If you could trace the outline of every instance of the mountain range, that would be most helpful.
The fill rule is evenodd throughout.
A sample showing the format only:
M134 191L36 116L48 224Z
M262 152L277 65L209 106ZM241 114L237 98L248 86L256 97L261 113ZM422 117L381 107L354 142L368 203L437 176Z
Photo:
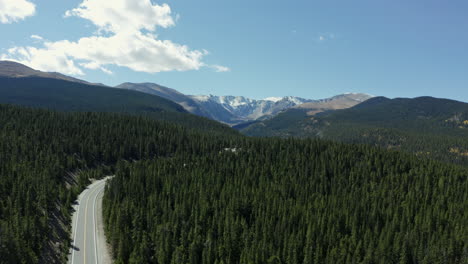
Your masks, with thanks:
M208 118L231 126L240 125L246 125L256 121L269 119L286 110L292 108L308 109L309 113L317 113L332 110L348 108L373 97L366 94L344 94L325 99L315 100L291 96L279 97L271 97L259 100L249 98L242 96L187 95L174 89L151 83L124 83L114 87L109 87L102 84L94 84L58 73L42 72L18 63L9 61L0 61L0 76L3 82L9 82L4 78L12 78L17 82L23 82L21 87L28 89L41 83L48 82L55 83L44 88L54 93L47 96L47 92L42 91L42 96L48 97L42 99L51 101L55 97L60 96L65 99L57 90L52 91L52 87L64 86L63 91L67 95L67 87L74 86L78 84L87 86L78 92L85 96L82 100L93 102L97 98L86 98L92 94L88 92L82 93L88 89L95 89L98 94L101 92L113 94L101 99L107 101L112 105L123 101L115 100L114 96L123 92L112 93L111 88L140 92L146 94L164 98L181 106L186 111L195 115ZM4 84L2 102L6 103L25 102L18 94L22 90L18 88L14 91L5 91L6 86ZM79 97L70 96L67 102L59 105L69 108L77 108ZM136 96L142 98L146 96L133 93L128 96L130 101L135 102L139 100L130 99ZM37 83L25 86L26 78L33 78ZM35 105L40 104L39 100L25 99ZM93 107L100 107L96 103ZM10 97L7 93L13 93ZM70 83L59 83L65 81ZM104 107L109 108L109 104Z
M468 103L445 99L435 98L427 97L389 99L384 97L374 97L350 108L320 113L312 116L309 110L297 107L289 109L270 119L251 123L237 128L244 134L256 137L281 137L318 138L349 143L367 144L385 148L410 152L425 158L431 158L448 162L468 165L468 107Z
M162 120L201 130L231 134L237 134L229 125L246 135L260 137L314 137L349 143L361 143L409 152L422 156L459 164L468 165L468 103L451 100L428 97L390 99L383 97L374 97L366 94L348 93L321 100L315 100L293 97L268 98L257 100L239 96L187 95L170 88L151 83L125 83L115 87L110 87L91 83L57 73L50 73L38 71L14 62L0 62L0 103L45 108L63 111L89 111L122 113L149 116L155 119Z
M191 128L207 131L232 134L237 133L227 126L218 122L206 118L191 114L179 104L164 98L146 93L94 84L60 74L41 72L17 63L7 62L0 62L0 103L71 112L102 112L123 113L131 115L147 116L157 120L167 121Z
M179 104L191 113L209 118L232 126L259 120L264 120L272 117L283 111L294 107L298 107L304 109L308 109L312 112L319 112L347 108L360 103L372 97L370 95L357 93L355 94L344 94L325 99L318 100L306 99L292 96L278 97L271 97L258 100L249 98L242 96L225 96L203 95L185 95L173 89L151 83L126 83L116 86L117 88L133 90L160 96L175 102Z

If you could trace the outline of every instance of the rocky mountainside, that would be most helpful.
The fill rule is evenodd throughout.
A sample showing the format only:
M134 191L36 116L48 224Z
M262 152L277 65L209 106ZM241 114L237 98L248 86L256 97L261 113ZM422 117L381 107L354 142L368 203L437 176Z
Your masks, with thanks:
M252 99L241 96L224 96L202 95L195 96L189 96L194 100L202 107L211 114L211 118L226 123L233 125L254 120L263 119L273 116L282 111L300 104L315 101L296 97L268 98L267 99L259 100Z
M290 96L282 97L271 97L260 100L251 99L241 96L188 95L181 93L176 90L153 83L124 83L115 87L120 89L138 91L144 93L158 96L169 100L178 104L190 113L212 119L232 126L248 122L259 120L264 120L272 117L285 110L295 107L302 109L306 109L310 114L331 110L348 108L366 100L371 97L364 94L345 94L322 100L313 100ZM105 86L98 84L94 84L75 78L54 72L44 72L33 69L25 65L11 61L0 61L0 77L13 78L31 78L38 77L66 81L83 84Z
M373 97L369 95L358 93L350 93L319 100L314 100L291 96L281 97L271 97L260 100L251 99L241 96L219 96L207 95L189 96L210 114L210 118L232 125L237 125L241 123L250 122L256 120L264 120L272 117L285 110L292 108L298 108L306 110L310 115L320 112L349 108Z
M333 97L312 102L310 102L295 106L294 108L306 110L308 115L312 116L319 113L328 111L333 110L337 110L349 108L359 104L373 97L373 96L367 94L359 93L345 93L347 94L338 95Z
M373 97L367 94L355 93L350 93L319 100L314 100L297 97L288 96L284 97L272 97L259 100L251 99L241 96L217 96L209 95L189 96L211 114L211 118L228 124L235 125L256 120L264 120L274 116L283 111L292 108L297 108L305 110L311 115L321 112L348 108L354 106Z
M119 85L114 88L132 90L154 95L159 96L177 103L183 107L189 112L197 115L211 118L210 114L203 109L197 102L188 96L173 89L156 84L152 83L131 83L127 82Z
M272 97L259 100L252 99L241 96L224 96L202 95L186 95L173 89L152 83L124 83L115 87L120 89L138 91L144 93L158 96L169 100L178 104L191 113L200 116L206 117L232 126L248 122L259 120L264 120L272 117L285 110L295 107L300 107L304 109L312 109L309 111L317 111L317 108L322 109L340 109L352 106L357 101L366 99L365 95L358 98L354 98L355 95L344 95L322 100L313 100L290 96L284 97ZM54 72L43 72L13 61L0 61L0 77L7 78L45 78L89 85L105 86L100 84L93 84L80 79L75 78Z
M252 99L241 96L225 96L203 95L186 95L176 90L153 83L124 83L115 87L116 88L138 91L162 97L177 103L182 106L188 111L197 115L202 116L228 124L232 125L265 118L273 116L282 111L297 105L316 101L295 97L269 98L261 100Z
M310 113L314 113L351 107L372 97L372 96L364 94L344 94L321 100L314 100L291 96L281 97L271 97L259 100L249 98L242 96L225 96L203 95L186 95L176 90L152 83L124 83L115 87L117 88L132 90L159 96L177 103L193 114L206 117L233 126L240 124L257 120L264 120L272 117L285 110L295 107L305 109Z

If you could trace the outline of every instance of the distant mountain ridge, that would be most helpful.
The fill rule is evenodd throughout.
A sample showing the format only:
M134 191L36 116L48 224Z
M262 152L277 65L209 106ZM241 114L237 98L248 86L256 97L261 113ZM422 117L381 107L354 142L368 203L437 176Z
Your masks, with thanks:
M69 109L81 109L84 104L89 104L85 101L77 102L88 97L94 109L109 108L104 105L98 106L89 87L82 87L91 94L85 94L77 89L76 85L64 83L51 82L51 80L63 81L96 87L96 93L107 91L111 92L112 96L121 93L103 89L104 87L111 89L135 91L142 93L160 97L182 106L175 111L185 110L190 113L233 126L269 119L286 110L293 108L307 109L308 113L312 115L316 113L347 108L351 107L372 97L365 94L344 94L320 100L314 100L291 96L279 97L270 97L259 100L249 98L242 96L187 95L173 89L152 83L133 83L127 82L114 87L108 87L104 85L91 83L58 73L42 72L13 61L0 61L0 78L22 79L27 78L43 78L49 80L34 79L42 85L49 82L51 87L40 87L50 92L58 87L54 87L60 85L64 87L75 87L71 90L65 89L61 91L69 94L63 97L57 89L58 94L51 94L46 98L42 98L40 94L31 95L32 91L28 94L23 93L20 97L16 97L21 90L38 85L31 80L18 80L23 85L29 84L29 87L23 87L19 90L1 91L6 96L0 101L7 102L17 102L28 105L49 105L52 98L60 100L60 106ZM117 101L109 101L112 109L116 107L122 109L123 106L118 106ZM76 97L65 97L77 92ZM5 84L11 85L11 81L3 80ZM158 109L163 101L157 100ZM142 111L139 105L137 112ZM138 100L144 98L139 95ZM131 98L136 95L132 93ZM136 107L139 103L132 106Z
M399 98L391 99L384 97L374 97L352 107L340 110L326 112L311 116L309 110L298 107L289 109L268 120L253 123L243 126L235 127L243 133L250 136L265 137L298 137L302 138L313 137L348 143L364 143L391 149L403 150L421 156L468 166L468 103L445 99L424 96L415 98Z
M241 96L225 96L203 95L189 96L209 112L211 113L212 118L232 125L259 119L263 119L275 115L280 112L291 107L308 102L313 102L313 100L289 96L276 99L278 100L267 99L257 100Z
M103 84L95 84L79 79L64 75L60 73L56 72L44 72L37 70L31 68L25 65L12 61L0 61L0 77L20 78L27 77L39 77L63 80L80 83L93 85L97 85L104 86Z
M162 86L157 84L151 83L132 83L128 82L119 85L114 88L132 90L154 95L159 96L177 103L183 107L189 112L197 115L206 117L210 117L198 104L188 96L177 91L177 90Z
M349 108L360 104L374 97L368 94L358 93L346 93L329 98L312 102L301 104L293 107L299 109L307 110L307 114L310 116L320 113L332 110L337 110Z
M19 63L7 61L0 61L0 104L9 104L62 111L85 112L109 112L151 117L155 119L174 123L191 128L218 133L238 134L238 132L225 125L206 118L191 114L180 104L162 97L134 90L118 89L112 87L96 84L92 84L82 80L56 73L48 73L35 70Z
M237 125L241 123L250 122L257 120L264 120L272 117L288 109L292 108L309 109L309 112L320 112L348 108L356 105L373 97L370 95L359 93L350 93L319 100L307 99L292 96L278 97L271 97L259 100L252 99L241 96L219 96L207 95L189 96L214 115L214 119L219 120L232 125ZM223 117L231 115L230 123Z
M202 116L233 126L258 120L262 120L270 118L285 110L295 107L321 112L331 110L341 109L350 107L362 102L373 97L366 94L344 94L320 100L314 100L291 96L279 97L270 97L259 100L249 98L242 96L226 96L204 95L186 95L173 89L162 86L152 83L123 83L115 88L134 90L163 97L179 104L191 113Z
M364 101L352 107L347 107L338 111L332 111L320 115L314 116L310 112L312 106L321 106L328 103L333 102L333 100L326 102L301 105L287 110L271 119L258 123L254 123L243 131L249 135L262 136L297 136L301 137L318 136L323 135L332 128L340 124L349 123L370 126L384 127L393 129L398 128L407 130L412 129L420 130L422 125L434 128L442 128L446 127L450 124L457 126L468 120L468 103L460 102L453 100L436 98L425 96L426 97L408 98L399 98L391 99L384 97L374 97ZM346 98L346 95L338 97Z

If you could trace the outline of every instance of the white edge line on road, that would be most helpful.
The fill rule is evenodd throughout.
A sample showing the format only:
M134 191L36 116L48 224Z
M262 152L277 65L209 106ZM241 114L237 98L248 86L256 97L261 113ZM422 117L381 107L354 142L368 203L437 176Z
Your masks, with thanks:
M84 199L86 194L87 195L88 195L86 203L85 203L87 208L90 196L92 196L92 192L95 190L91 191L91 189L96 186L91 186L95 184L90 184L92 185L87 186L85 190L81 193L80 194L77 199L78 203L77 205L78 209L75 225L75 230L74 230L72 250L71 263L72 264L74 263L74 257L76 249L76 238L78 229L79 217L81 209L81 203ZM94 199L93 210L93 220L95 223L95 230L94 234L95 246L95 254L96 252L97 254L96 235L96 231L97 227L95 219L95 205L97 196L104 190L104 188L98 191L98 195L96 195ZM86 245L86 241L84 241L84 248ZM84 256L84 260L86 263L86 256ZM104 182L104 187L107 180L107 178ZM81 199L82 201L80 202L80 195L82 195ZM97 264L97 255L96 253L96 262ZM85 235L86 238L86 231L84 231ZM98 185L101 183L98 183L94 185ZM85 224L87 221L86 220L85 218ZM87 211L86 208L85 211Z
M76 201L78 202L77 204L78 210L75 225L75 231L73 239L72 252L72 259L71 263L73 264L74 262L74 256L76 249L76 244L75 246L76 241L77 231L79 219L81 205L80 207L79 198L79 196L78 196ZM83 196L85 195L83 192Z
M84 253L83 251L84 259L84 263L86 264L86 242L87 226L87 222L88 218L87 217L89 201L91 197L96 191L96 189L95 189L99 184L99 182L95 182L87 187L91 188L89 189L91 190L87 198L85 212L85 216L84 235ZM94 221L94 210L93 211L93 223ZM95 232L93 232L94 234L95 237ZM94 209L94 207L92 208Z
M83 250L83 263L86 264L86 246L87 228L87 220L88 220L87 216L88 212L89 198L91 197L92 193L95 190L91 190L94 187L90 187L95 184L94 183L88 186L89 187L91 191L88 192L90 192L86 200L85 213L84 229Z
M103 187L102 189L98 191L94 198L93 209L93 215L94 227L95 231L94 234L95 252L95 261L96 259L95 263L98 264L98 260L97 247L98 247L97 243L96 234L98 229L97 226L95 213L96 209L96 202L97 198L104 189ZM105 184L105 181L104 182Z

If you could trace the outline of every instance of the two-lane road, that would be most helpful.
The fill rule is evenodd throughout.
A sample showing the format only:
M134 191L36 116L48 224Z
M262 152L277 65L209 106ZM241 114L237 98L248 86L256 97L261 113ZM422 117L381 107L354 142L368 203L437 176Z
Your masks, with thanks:
M75 211L73 215L72 228L72 247L69 256L69 263L74 264L110 264L111 262L107 248L102 223L102 199L107 178L95 182L87 187L78 197L78 203L74 207Z

